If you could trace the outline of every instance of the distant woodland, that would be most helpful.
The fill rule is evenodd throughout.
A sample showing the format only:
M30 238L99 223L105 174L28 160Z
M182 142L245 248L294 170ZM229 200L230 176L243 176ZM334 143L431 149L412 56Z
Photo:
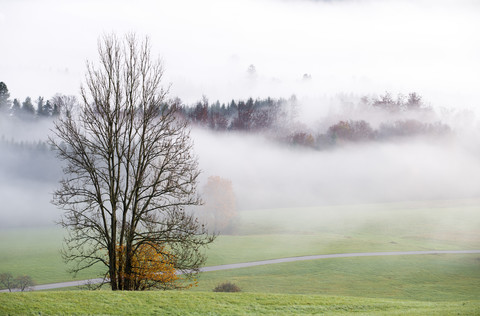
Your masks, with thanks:
M451 127L438 121L432 121L433 110L423 103L421 96L416 93L410 93L407 97L400 95L395 99L388 92L381 96L376 98L363 97L356 106L352 106L351 112L361 112L366 115L379 117L384 120L375 128L367 121L363 119L341 119L322 129L314 130L297 119L298 105L297 97L293 96L288 99L251 99L237 101L233 100L227 104L221 104L217 102L210 105L205 97L194 106L181 105L180 110L182 117L196 125L216 131L238 131L250 133L262 133L276 140L293 145L305 146L317 149L324 149L348 143L358 142L381 141L410 137L423 136L439 136L451 133Z
M349 119L331 117L326 121L330 123L316 128L308 127L298 120L299 103L296 97L274 99L269 97L264 99L233 100L229 103L209 102L206 96L195 104L185 104L179 99L169 100L166 105L177 106L179 118L189 121L191 125L219 132L239 132L260 134L280 143L321 150L351 143L382 141L422 136L439 136L451 134L451 128L447 125L431 119L433 110L423 102L422 97L414 92L405 96L394 97L389 93L376 97L363 97L356 104L351 106L350 112L366 114L378 118L374 126L366 119L358 119L352 114ZM11 120L15 119L32 123L48 119L52 120L61 115L68 115L79 103L76 97L57 94L49 99L39 97L33 100L29 96L22 101L15 98L11 99L7 86L4 82L0 82L0 115ZM47 149L47 144L42 142L30 143L26 142L18 143L13 139L7 139L1 135L0 142L15 148Z

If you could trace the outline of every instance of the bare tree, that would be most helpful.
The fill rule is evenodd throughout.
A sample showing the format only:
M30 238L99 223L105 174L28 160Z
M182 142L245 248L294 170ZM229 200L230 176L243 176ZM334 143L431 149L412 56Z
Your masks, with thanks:
M78 105L78 102L76 97L71 95L69 96L57 93L51 99L51 103L53 104L52 115L53 116L58 116L62 113L68 116L71 115L72 110Z
M31 287L35 285L35 283L31 277L27 275L22 275L15 278L15 285L19 290L23 292L26 291L31 290Z
M197 178L199 173L197 160L192 152L192 143L186 123L176 118L176 106L165 103L166 92L161 86L163 68L160 60L151 58L148 38L139 43L134 35L127 35L123 40L112 35L103 37L99 42L100 67L87 63L86 85L81 88L81 107L69 115L61 116L57 121L51 142L64 163L64 178L59 189L54 193L53 203L66 210L60 224L70 231L63 253L64 260L76 262L73 273L102 262L108 269L104 278L110 282L112 290L134 290L135 273L143 267L135 265L138 260L138 252L146 246L156 249L157 253L188 277L193 277L206 259L202 249L214 239L194 216L185 211L185 207L201 204L196 190ZM166 288L153 278L149 288Z
M19 275L15 279L11 273L1 273L0 276L0 285L6 288L10 291L8 292L17 291L22 291L30 290L33 285L34 287L35 283L31 277L27 275Z
M0 285L5 288L9 290L10 293L16 286L15 280L12 274L10 273L1 273L0 276Z

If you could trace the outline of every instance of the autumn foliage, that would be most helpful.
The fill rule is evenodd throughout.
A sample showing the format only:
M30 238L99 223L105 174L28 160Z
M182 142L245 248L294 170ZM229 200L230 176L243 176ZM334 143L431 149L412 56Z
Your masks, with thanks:
M142 244L135 247L131 256L130 272L125 272L127 254L125 246L116 246L118 262L117 260L117 269L120 271L119 276L124 282L128 280L134 290L145 290L153 288L168 289L181 287L176 282L179 278L174 267L175 261L175 257L167 251L163 245Z
M234 193L231 181L217 176L211 176L203 189L203 193L205 201L203 216L202 216L208 227L216 232L227 233L231 232L232 221L237 214L235 194Z

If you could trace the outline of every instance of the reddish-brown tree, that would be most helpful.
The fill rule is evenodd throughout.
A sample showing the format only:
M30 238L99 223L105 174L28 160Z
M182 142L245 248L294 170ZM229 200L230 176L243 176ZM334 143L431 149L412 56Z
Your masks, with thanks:
M204 217L206 223L209 228L216 232L227 233L231 232L232 228L232 221L237 214L235 194L234 193L231 181L217 176L211 176L203 189L203 195L205 201L203 219Z

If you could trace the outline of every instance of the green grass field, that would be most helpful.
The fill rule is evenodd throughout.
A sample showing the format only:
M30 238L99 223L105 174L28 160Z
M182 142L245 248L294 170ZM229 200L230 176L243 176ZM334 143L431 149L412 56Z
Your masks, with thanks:
M61 258L60 251L62 247L63 237L63 232L60 228L54 227L46 227L42 228L30 228L10 229L0 230L0 269L0 273L5 272L9 272L14 275L23 274L29 275L39 284L85 279L99 274L101 269L80 272L75 278L67 271L67 267Z
M457 201L420 202L305 208L245 211L240 213L236 234L231 236L220 236L210 248L207 265L212 265L270 259L283 257L335 253L381 251L480 249L480 201L461 200Z
M390 203L385 204L330 206L305 208L243 211L239 214L235 235L220 236L208 250L208 265L214 265L307 255L335 253L382 251L480 249L480 201L468 200L450 201ZM395 299L440 302L476 300L480 297L480 255L423 255L415 256L347 258L325 259L205 273L200 276L199 287L193 289L194 292L211 291L215 285L225 281L235 281L246 293L263 293L331 295L384 299ZM0 234L0 272L31 275L38 284L72 280L59 254L63 233L59 228L50 228L2 230ZM98 268L78 274L76 279L97 277L102 270Z
M108 315L311 315L315 314L330 315L340 315L352 313L359 315L478 315L480 311L480 301L450 302L428 302L331 296L309 295L295 295L252 293L216 293L179 291L157 292L93 292L87 291L67 292L62 292L4 293L0 293L0 315L56 315L60 314L75 315L97 314Z
M243 269L228 270L204 273L200 276L199 286L192 291L208 291L212 289L218 284L227 281L233 282L246 292L269 293L312 294L350 296L376 298L393 298L407 300L432 301L449 301L478 300L480 296L480 255L426 255L418 256L371 257L325 259L251 267Z

